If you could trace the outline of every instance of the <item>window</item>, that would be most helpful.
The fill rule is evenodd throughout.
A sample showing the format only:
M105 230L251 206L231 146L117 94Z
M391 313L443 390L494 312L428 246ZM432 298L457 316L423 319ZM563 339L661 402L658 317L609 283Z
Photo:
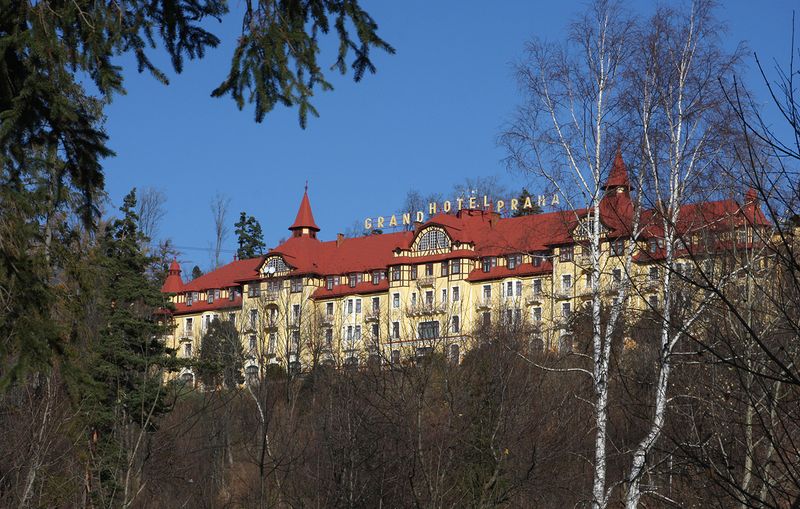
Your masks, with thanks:
M193 331L193 318L186 318L185 323L185 332L187 335L191 335Z
M235 313L229 313L228 318L230 323L235 324L235 320L236 316Z
M278 310L275 308L271 308L269 311L269 317L270 325L273 326L277 326Z
M353 314L354 308L354 300L352 299L348 299L347 302L347 314Z
M381 276L382 275L381 271L373 271L372 274L372 281L373 285L378 285L382 279Z
M411 297L411 305L412 307L416 307L417 305L417 296L416 292L412 292Z
M236 297L237 293L237 290L234 288L230 288L228 292L229 301L234 301Z
M276 293L282 290L283 285L283 281L281 280L270 280L268 281L267 282L267 291L271 293Z
M592 273L587 273L586 276L585 281L585 285L586 289L592 289L592 281L593 283Z
M420 322L418 328L418 335L419 339L434 339L439 337L439 325L440 325L438 321L429 321L425 322Z
M425 296L425 302L426 306L431 307L434 305L434 292L432 291L426 291Z
M451 319L451 332L454 333L459 333L460 331L460 320L459 316L452 316Z
M207 303L210 304L214 302L215 295L213 290L208 290L207 293Z
M410 272L410 279L415 280L417 279L417 266L415 265L411 265Z
M400 307L400 294L395 292L392 296L392 307L396 309Z
M541 266L543 257L538 255L534 255L532 258L532 265L535 267L539 267Z
M566 274L562 275L562 290L567 291L571 289L572 287L572 276L569 274Z
M621 239L618 239L611 241L610 245L611 251L612 256L620 256L624 255L625 245L625 241Z
M449 272L449 262L447 261L443 261L440 268L441 274L442 277L448 276Z
M249 337L249 350L251 351L255 351L257 342L255 334L251 334Z
M522 295L522 281L516 281L515 284L516 296L519 297Z
M348 277L349 286L352 288L355 288L358 281L356 280L358 279L356 274L350 274Z
M616 268L612 270L612 275L614 283L621 283L622 279L622 273L621 269L617 268Z
M518 266L522 264L522 254L515 254L507 256L507 266L509 270L515 270Z
M442 230L433 229L424 233L420 238L418 244L418 250L423 251L439 249L446 249L451 245L447 236Z
M334 306L333 302L330 302L326 303L326 314L328 317L332 317L334 313Z
M652 266L650 267L649 268L649 280L652 281L657 281L659 277L659 272L658 267Z
M514 293L514 284L511 280L506 283L506 297L513 297Z
M443 305L447 303L447 288L443 288L441 294L441 302Z
M331 290L333 290L334 284L334 280L333 276L329 276L327 277L326 278L326 289L330 291Z
M562 305L561 314L564 319L568 319L570 317L571 313L571 304L569 303L562 303Z
M258 315L258 310L254 309L250 309L250 328L253 329L257 329Z
M491 299L491 289L492 291L491 285L484 285L483 288L483 299L485 303L488 303Z
M461 266L460 265L460 259L450 260L450 273L453 274L459 274Z
M292 278L291 281L291 292L293 293L297 293L302 291L302 278Z
M459 301L460 299L460 288L456 286L452 288L452 294L451 292L453 302Z
M394 364L399 364L401 359L400 352L399 350L392 350L391 353L391 363Z
M331 349L332 348L333 336L333 331L331 328L327 328L326 330L325 328L325 345L327 349Z
M450 363L455 364L459 363L460 356L459 345L457 344L450 344L448 351L448 359Z
M425 265L425 275L428 276L433 276L434 274L434 267L432 263L429 263Z
M542 318L542 308L540 307L536 307L532 308L532 320L535 322L541 322Z
M391 280L393 281L397 281L401 280L401 269L399 266L395 266L391 268Z
M295 303L292 307L292 317L294 324L298 324L300 320L300 305Z
M559 261L562 262L572 261L574 258L574 246L562 246L559 251Z
M275 354L276 349L277 337L275 332L273 332L269 334L268 350L268 354L273 355Z
M482 259L482 268L483 272L487 273L491 271L492 268L496 267L497 262L496 257L487 257Z
M362 299L358 298L359 299L355 299L355 312L356 314L360 314L362 311Z
M484 327L489 327L491 324L491 316L490 312L486 311L482 313L482 322Z
M249 383L257 382L258 378L259 370L258 366L254 365L250 365L245 369L247 379Z
M190 343L186 343L184 346L184 356L187 357L191 357L192 355L192 344Z
M371 327L372 327L372 334L371 336L373 341L378 341L379 339L379 324L377 323L373 323Z
M400 326L399 322L396 321L392 323L392 335L393 339L399 339L400 337Z
M372 313L375 314L379 313L380 309L380 298L378 297L373 297L372 300Z
M533 295L537 297L541 295L542 291L542 284L541 280L537 279L533 281L532 285Z
M281 272L285 272L289 270L288 266L284 262L281 258L277 257L271 257L266 264L266 268L273 268L276 270L272 273Z
M293 330L291 333L290 353L297 353L299 350L300 336L300 332L297 330Z
M361 338L361 327L360 325L356 325L354 329L354 334L353 339L356 340L360 340Z
M658 246L658 240L656 239L649 239L648 242L648 249L649 253L654 254L657 252Z
M192 292L188 292L186 295L186 305L188 306L192 306L193 302L193 294Z

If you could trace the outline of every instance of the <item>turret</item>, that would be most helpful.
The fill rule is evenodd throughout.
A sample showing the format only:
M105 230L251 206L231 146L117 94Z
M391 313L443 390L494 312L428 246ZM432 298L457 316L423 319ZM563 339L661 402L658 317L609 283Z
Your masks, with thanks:
M181 276L181 268L179 263L174 259L171 263L168 271L168 275L161 289L162 293L177 293L181 291L183 287L183 282Z
M316 233L321 230L316 224L314 220L307 192L307 184L305 190L295 221L288 229L293 232L293 237L305 237L316 238Z

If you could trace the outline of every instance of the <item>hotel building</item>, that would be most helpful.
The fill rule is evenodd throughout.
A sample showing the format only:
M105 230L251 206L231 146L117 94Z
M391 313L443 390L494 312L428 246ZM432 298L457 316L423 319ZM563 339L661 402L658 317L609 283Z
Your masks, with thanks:
M233 321L243 345L245 373L252 377L272 362L294 372L327 363L348 367L409 362L438 352L454 363L482 336L478 333L490 324L502 324L504 330L517 331L533 347L557 351L571 348L570 322L574 312L591 299L589 252L582 235L587 209L504 217L490 210L466 209L436 215L406 231L324 241L318 238L319 231L307 192L303 196L288 239L262 257L235 261L184 284L179 265L174 261L161 291L171 294L174 330L165 341L183 357L196 357L205 330L214 319ZM602 227L600 288L611 303L624 277L633 287L625 309L638 310L658 307L658 291L664 256L663 234L656 211L642 210L631 270L626 270L622 260L630 245L634 212L628 175L620 154L616 156L599 205ZM740 202L730 199L687 205L681 208L678 229L689 243L683 251L688 271L690 246L709 231L732 242L752 242L754 229L769 227L752 190ZM179 375L189 381L194 377L189 367ZM684 271L684 263L679 261L676 270Z

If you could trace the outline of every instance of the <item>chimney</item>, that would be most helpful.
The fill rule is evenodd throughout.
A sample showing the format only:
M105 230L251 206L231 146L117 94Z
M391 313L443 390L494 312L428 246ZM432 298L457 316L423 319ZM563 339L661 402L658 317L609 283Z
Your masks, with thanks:
M345 237L343 233L337 233L337 237L336 242L337 247L339 247L343 241Z

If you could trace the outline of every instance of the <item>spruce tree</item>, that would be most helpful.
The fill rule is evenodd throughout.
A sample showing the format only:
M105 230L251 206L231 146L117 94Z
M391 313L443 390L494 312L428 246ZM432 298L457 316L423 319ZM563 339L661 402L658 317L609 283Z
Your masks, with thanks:
M542 210L536 202L536 197L531 194L526 188L523 188L521 193L518 198L518 209L512 212L511 217L518 217L542 213ZM533 206L529 208L523 208L526 202L530 202Z
M202 270L198 265L196 265L192 268L191 275L192 280L196 279L200 277L204 274Z
M246 259L255 257L263 254L265 247L261 225L253 216L247 216L246 212L241 212L239 221L235 225L235 232L238 238L238 246L237 255L238 259Z
M84 368L88 376L83 382L80 406L89 432L90 454L90 485L92 496L104 506L124 505L129 500L123 500L135 478L128 475L133 459L144 453L147 435L156 429L159 417L171 408L163 375L173 361L172 352L164 344L162 338L167 331L162 319L167 304L157 281L151 277L154 260L145 252L136 214L136 200L134 189L124 199L121 218L112 222L101 237L95 257L99 277L106 282L97 294L103 321L97 337L89 343L89 357Z
M243 381L242 372L243 349L239 335L233 323L229 321L222 321L215 318L209 325L207 330L202 339L199 354L199 361L197 367L198 377L205 386L210 388L225 387L230 389L234 388Z

